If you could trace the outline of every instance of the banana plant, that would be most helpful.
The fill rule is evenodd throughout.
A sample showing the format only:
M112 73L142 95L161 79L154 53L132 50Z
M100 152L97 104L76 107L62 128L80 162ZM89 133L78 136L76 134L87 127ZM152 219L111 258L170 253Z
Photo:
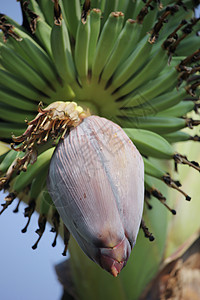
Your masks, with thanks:
M200 137L196 134L184 132L185 127L191 130L200 124L199 118L188 115L192 111L198 113L199 103L199 60L200 56L198 31L199 19L194 16L195 1L150 0L146 1L111 0L107 1L53 0L20 0L23 19L22 26L7 16L0 14L0 136L2 141L10 144L10 150L4 149L0 159L0 188L8 193L0 215L16 200L23 201L28 204L24 215L29 219L21 232L26 232L35 209L39 214L37 232L39 236L32 248L36 249L45 229L46 221L52 223L55 236L52 246L56 245L58 233L64 238L64 256L70 244L70 272L77 299L102 299L106 297L121 299L138 299L145 286L156 273L164 254L168 214L176 215L176 211L166 200L168 189L177 191L189 202L191 198L162 160L174 161L176 170L179 163L200 171L199 164L186 156L183 149L177 152L171 144L178 142L200 142ZM69 242L70 232L73 236Z

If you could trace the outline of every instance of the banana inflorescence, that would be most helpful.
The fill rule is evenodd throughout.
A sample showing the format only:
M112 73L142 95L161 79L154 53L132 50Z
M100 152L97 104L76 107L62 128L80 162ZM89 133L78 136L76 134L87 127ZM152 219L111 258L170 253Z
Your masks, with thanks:
M23 24L19 25L7 16L0 14L0 96L0 139L10 143L12 133L14 142L19 146L12 144L12 149L0 157L0 188L9 192L1 213L11 204L16 197L29 203L24 212L29 221L22 231L25 232L35 209L40 211L38 235L39 239L32 248L36 248L44 230L51 205L53 229L57 237L60 223L59 216L46 189L45 180L49 163L57 141L65 135L70 127L78 125L90 112L114 121L122 127L144 157L146 195L155 197L175 215L175 211L166 204L166 198L153 185L152 178L157 178L169 186L179 191L190 201L189 196L180 189L180 183L172 179L170 175L152 162L152 158L174 160L176 164L186 164L200 171L198 163L188 160L185 156L175 152L170 143L192 140L199 141L198 135L193 136L181 130L187 127L191 129L200 124L198 117L194 121L188 113L192 111L198 113L199 103L200 68L199 63L200 55L197 32L199 19L195 18L192 1L173 1L165 0L162 6L157 0L141 1L81 1L77 0L53 1L20 0L20 4L23 12ZM69 233L65 227L65 250L66 254ZM39 114L35 117L37 106L42 101L47 107L39 107ZM24 122L25 118L28 123L27 130ZM53 136L55 142L53 146L51 142ZM146 198L147 207L151 206ZM41 174L41 181L37 178ZM57 244L55 239L53 245Z

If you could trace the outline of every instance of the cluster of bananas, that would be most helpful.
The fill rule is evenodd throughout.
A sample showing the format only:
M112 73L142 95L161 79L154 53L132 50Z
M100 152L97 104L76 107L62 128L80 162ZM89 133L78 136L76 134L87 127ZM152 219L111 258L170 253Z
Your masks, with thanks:
M189 160L184 156L175 152L170 143L192 140L199 142L200 138L181 131L186 127L192 128L200 123L199 119L195 120L186 115L193 110L197 113L199 105L199 67L200 51L198 47L198 19L194 17L194 3L188 0L180 1L163 0L162 4L157 0L140 1L116 0L66 1L34 0L20 0L24 24L20 25L5 15L0 14L0 132L1 140L9 142L12 133L16 136L21 135L26 129L25 119L34 120L40 100L47 106L56 101L75 101L84 109L88 108L91 113L107 118L120 125L136 146L143 156L145 168L145 181L146 195L156 197L175 215L175 211L168 206L165 198L160 191L153 186L152 178L156 178L182 193L190 201L190 196L180 189L180 182L173 180L167 172L153 163L151 158L173 160L177 163L186 164L200 171L198 163ZM33 155L27 159L26 150L23 143L23 151L10 150L0 157L0 188L9 192L1 213L17 198L29 204L24 213L29 221L22 231L25 232L35 209L40 212L38 233L39 237L33 248L35 248L44 231L48 213L52 213L53 230L58 234L60 221L59 216L46 189L46 179L49 163L55 147L50 144L38 147L37 161ZM13 169L13 163L19 166ZM59 115L59 122L64 121ZM150 207L148 200L146 205Z

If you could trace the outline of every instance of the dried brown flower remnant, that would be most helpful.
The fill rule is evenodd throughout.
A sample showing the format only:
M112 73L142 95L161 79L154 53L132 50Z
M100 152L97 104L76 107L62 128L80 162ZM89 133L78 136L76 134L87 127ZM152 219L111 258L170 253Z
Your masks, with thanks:
M13 141L20 144L19 146L15 146L15 144L11 144L11 146L15 151L24 153L23 157L18 156L15 158L4 176L0 178L0 189L4 189L11 179L14 172L20 173L22 171L26 171L27 167L30 163L33 164L37 159L38 151L37 146L47 142L50 135L52 139L57 140L60 136L62 140L70 127L74 127L81 123L84 118L89 114L89 112L85 113L83 109L74 102L66 102L58 101L51 103L47 108L42 108L42 104L40 102L38 109L38 113L34 120L27 122L28 126L26 131L22 135L17 137L13 136Z

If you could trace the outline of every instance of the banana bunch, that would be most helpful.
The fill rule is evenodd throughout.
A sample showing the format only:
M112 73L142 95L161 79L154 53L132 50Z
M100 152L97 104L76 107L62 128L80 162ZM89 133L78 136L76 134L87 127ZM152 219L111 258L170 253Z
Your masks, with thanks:
M11 136L21 136L13 140L20 146L12 145L12 149L0 157L0 188L9 192L1 213L18 197L19 201L26 201L28 205L24 212L29 221L22 231L25 232L35 209L40 212L37 231L39 238L33 248L35 249L44 231L48 215L52 215L53 232L58 234L60 222L58 214L46 189L46 177L50 160L55 148L51 141L52 134L58 141L61 135L65 135L70 126L77 126L83 117L74 125L74 117L80 116L84 111L84 118L91 113L111 120L121 126L143 156L145 168L145 187L147 193L159 199L173 214L175 213L166 203L166 198L153 185L151 179L156 178L182 193L188 201L190 197L180 188L180 182L174 180L168 172L155 165L152 158L174 160L175 164L186 164L200 171L198 163L191 161L184 154L175 153L171 143L190 140L199 141L199 137L181 131L187 127L191 129L200 124L199 118L192 119L189 114L193 110L198 114L199 100L199 65L200 53L197 34L200 19L195 18L193 0L178 1L164 0L162 4L157 0L141 1L113 0L105 1L93 0L89 1L71 0L60 1L40 0L20 0L24 24L20 25L7 16L0 13L0 136L2 141L11 142ZM55 102L61 105L55 120L51 114L44 114L45 109L39 109L39 115L35 118L38 105L41 101L47 106L46 111L53 107ZM67 113L67 122L65 111L61 104L67 101L73 105L72 111ZM68 232L64 229L65 237L65 254L68 241ZM25 129L28 121L29 128Z

